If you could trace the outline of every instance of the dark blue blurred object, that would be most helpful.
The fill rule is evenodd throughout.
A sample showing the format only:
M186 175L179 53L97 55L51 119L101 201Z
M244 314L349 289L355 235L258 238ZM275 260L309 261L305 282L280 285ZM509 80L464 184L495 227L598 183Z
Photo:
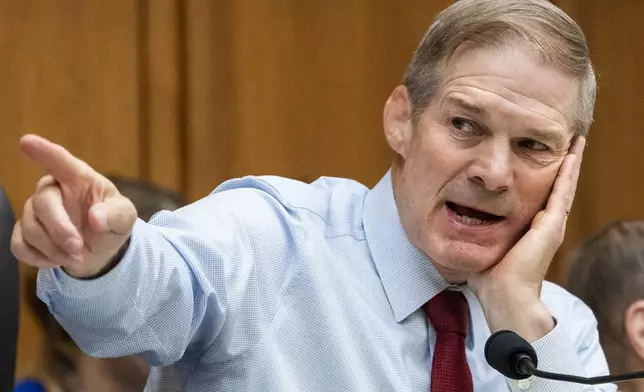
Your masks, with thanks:
M12 391L14 387L16 351L17 346L19 295L19 283L18 262L10 251L10 241L14 224L14 217L10 203L1 187L0 190L0 296L1 300L0 305L0 358L0 391Z
M19 382L15 387L14 392L46 392L46 390L42 383L37 380L28 379Z

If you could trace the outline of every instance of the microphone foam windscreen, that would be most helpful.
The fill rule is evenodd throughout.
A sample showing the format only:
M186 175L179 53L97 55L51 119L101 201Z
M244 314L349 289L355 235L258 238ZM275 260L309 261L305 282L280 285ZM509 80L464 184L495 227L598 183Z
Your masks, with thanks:
M535 366L537 365L537 356L533 347L524 339L514 332L505 330L494 333L487 341L485 347L485 357L489 365L506 377L518 380L528 378L529 376L518 372L517 367L519 354L525 354L531 358Z

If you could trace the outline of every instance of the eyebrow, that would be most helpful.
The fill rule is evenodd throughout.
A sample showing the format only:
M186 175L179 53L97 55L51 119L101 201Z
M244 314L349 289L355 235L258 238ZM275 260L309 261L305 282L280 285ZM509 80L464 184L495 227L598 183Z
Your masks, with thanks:
M479 115L488 116L488 110L478 105L470 103L462 99L455 97L448 96L445 99L446 102L454 105L459 107L464 110Z
M529 128L527 130L531 137L539 141L551 143L555 145L556 149L563 149L566 145L566 140L560 133L541 129ZM489 111L483 107L466 101L457 97L449 96L444 99L445 103L454 105L470 113L489 118Z

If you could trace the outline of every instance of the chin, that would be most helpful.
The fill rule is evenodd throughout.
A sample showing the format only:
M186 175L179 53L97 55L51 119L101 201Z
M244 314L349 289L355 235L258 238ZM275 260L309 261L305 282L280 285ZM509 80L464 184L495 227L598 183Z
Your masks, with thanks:
M470 225L459 221L446 205L442 205L431 214L425 222L421 231L424 235L423 248L427 254L443 275L452 275L467 276L487 270L497 264L505 255L513 244L516 230L516 223L514 219L504 217L487 224Z
M463 282L470 275L484 271L496 265L505 254L503 250L495 246L492 247L482 246L475 244L451 241L447 241L447 243L439 249L427 252L430 258L441 274L449 281L453 283Z

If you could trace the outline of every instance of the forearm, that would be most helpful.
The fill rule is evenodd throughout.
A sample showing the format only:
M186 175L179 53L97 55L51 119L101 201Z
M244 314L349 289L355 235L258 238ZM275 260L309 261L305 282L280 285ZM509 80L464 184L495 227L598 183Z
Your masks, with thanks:
M512 330L531 343L540 339L549 333L555 326L551 313L541 301L538 293L524 292L519 290L493 289L480 290L479 296L486 318L489 327L492 333L502 330Z
M481 304L492 333L502 330L512 330L531 343L537 354L539 370L585 377L605 375L609 372L597 337L596 321L591 313L583 304L567 310L565 313L554 314L542 300L539 291L523 287L506 290L489 286L479 292ZM508 385L512 391L523 391L542 392L561 391L614 392L617 388L612 385L592 386L554 381L533 377L522 381L507 379ZM556 320L565 320L569 323L564 325ZM571 337L577 339L572 342Z
M200 321L205 312L204 292L194 277L194 272L176 247L164 237L159 229L139 221L136 225L131 242L123 258L106 274L96 279L82 280L73 278L60 269L42 270L39 275L39 297L48 305L50 310L81 348L90 355L100 357L114 357L141 353L153 365L169 364L180 358L187 346L194 331L194 320Z

